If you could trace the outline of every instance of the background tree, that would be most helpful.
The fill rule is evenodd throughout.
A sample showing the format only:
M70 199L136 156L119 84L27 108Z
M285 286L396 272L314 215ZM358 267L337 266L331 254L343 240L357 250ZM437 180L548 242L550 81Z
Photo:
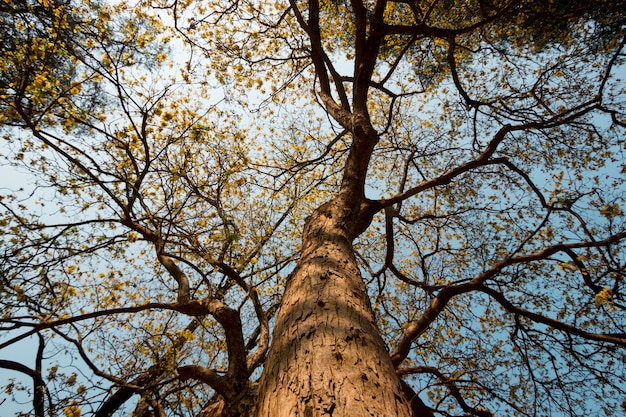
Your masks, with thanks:
M368 1L210 2L82 3L39 1L2 3L1 14L0 98L4 165L21 176L3 182L1 267L2 351L38 341L30 359L4 357L0 365L30 379L7 381L7 396L23 390L33 396L28 407L36 415L201 415L206 416L521 415L617 415L623 407L626 331L624 295L625 99L623 81L625 3L618 1Z

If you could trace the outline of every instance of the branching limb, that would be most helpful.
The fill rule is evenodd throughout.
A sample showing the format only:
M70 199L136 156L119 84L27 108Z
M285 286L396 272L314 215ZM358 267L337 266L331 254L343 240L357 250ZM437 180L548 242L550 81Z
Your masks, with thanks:
M417 320L409 323L405 331L390 354L393 363L397 368L408 355L413 341L421 335L439 315L453 297L475 290L481 291L491 295L507 309L509 308L520 315L525 315L535 321L590 340L610 342L626 347L626 339L609 335L589 333L565 323L523 310L515 311L516 307L511 304L500 294L485 286L485 282L494 277L507 267L517 264L523 264L546 259L557 253L579 248L606 247L626 239L626 232L621 232L599 241L564 244L559 244L547 247L542 250L524 255L512 256L505 258L466 283L450 286L443 289L432 299L431 303Z
M384 208L385 216L385 226L386 252L384 264L380 270L373 275L378 276L383 273L386 268L393 273L399 280L411 285L425 290L430 293L439 288L437 287L425 284L425 283L416 281L410 278L400 271L394 264L395 242L393 224L393 219L398 216L396 209L390 206Z
M465 102L467 107L478 107L483 104L479 101L475 100L471 98L462 84L458 73L457 64L455 56L456 41L454 37L450 37L448 40L448 50L447 59L453 81L459 94L462 96Z
M434 417L432 410L424 404L424 403L418 395L409 384L405 382L401 377L400 382L402 390L405 396L409 402L414 416L427 417Z
M397 369L408 355L410 351L412 343L425 331L429 328L430 324L435 320L444 309L447 304L453 297L476 289L476 284L468 283L444 288L432 299L430 304L424 311L418 319L409 323L404 333L396 344L395 348L391 351L390 355L392 362Z
M230 278L237 282L237 283L249 296L253 304L259 322L260 330L259 340L255 352L248 358L246 368L249 372L250 371L257 367L263 361L266 352L269 346L269 322L266 314L260 302L256 289L249 286L241 276L229 265L222 263L215 265Z
M156 253L157 259L161 264L175 280L178 286L177 302L181 305L185 305L189 304L191 299L190 292L190 285L187 275L178 266L171 257L166 254L165 249L165 243L161 235L151 230L147 227L129 218L130 213L126 213L126 215L121 221L122 224L141 234L145 240L153 243Z
M40 332L37 334L39 342L35 362L35 371L41 378L33 378L33 406L36 417L45 417L45 411L44 394L47 389L46 385L42 383L43 359L45 347L45 340ZM53 408L52 402L50 402L50 407Z
M603 334L587 332L577 327L524 309L514 305L501 293L485 285L481 285L476 288L482 292L489 295L510 313L527 318L537 323L543 324L565 333L581 337L581 338L598 342L605 342L612 343L619 346L626 347L626 339L621 335Z
M9 360L4 360L0 359L0 368L19 372L28 376L32 379L35 389L35 394L33 398L33 404L36 417L45 417L43 400L44 393L48 400L49 404L53 405L51 397L46 384L39 370L31 368L18 362Z
M465 412L472 416L483 417L493 417L492 413L484 409L480 409L470 406L465 400L459 388L453 379L446 376L437 368L429 366L421 366L417 367L399 369L398 372L399 376L400 376L418 373L429 373L437 377L449 391L450 393Z
M479 167L492 164L496 162L505 162L507 159L500 158L494 159L492 158L497 151L500 145L510 133L532 130L541 130L553 128L571 123L599 107L599 98L596 97L591 100L578 105L561 113L555 115L546 120L540 120L514 125L508 124L504 125L495 133L482 152L476 158L461 164L437 177L423 181L415 186L393 197L378 201L384 207L397 204L424 191L449 184L457 177Z
M521 2L518 0L514 0L504 5L489 16L484 16L480 21L463 27L455 28L445 28L428 26L426 22L437 1L433 1L429 10L425 14L421 22L415 25L385 24L383 29L386 34L423 35L442 38L446 38L463 34L471 33L494 22L509 13L511 9Z
M383 207L395 205L424 191L439 186L447 185L456 177L480 166L486 165L508 133L518 130L523 130L525 126L519 126L505 125L496 133L486 148L477 158L460 165L437 177L429 180L426 180L415 186L388 199L380 200L380 203ZM533 123L526 126L535 125Z
M228 395L233 388L229 383L228 378L206 367L197 365L187 365L176 368L180 380L184 381L190 379L196 380L204 383L208 385L221 395Z
M311 56L320 85L319 96L328 112L340 123L345 127L349 127L351 118L351 112L348 98L340 77L329 58L326 54L322 45L319 21L320 6L318 0L309 0L308 5L308 23L305 19L294 0L290 0L290 4L299 25L307 34L311 42ZM339 96L340 105L333 99L331 91L331 83L328 73L329 71Z
M172 372L171 366L164 362L157 362L144 373L126 385L120 387L100 405L93 417L108 417L112 415L135 394L139 392L133 387L146 387L154 384L162 378L168 373ZM201 324L200 318L194 318L186 327L182 335L178 336L164 355L160 356L165 359L175 358L178 351L185 345L188 340L185 334L189 332L193 333Z

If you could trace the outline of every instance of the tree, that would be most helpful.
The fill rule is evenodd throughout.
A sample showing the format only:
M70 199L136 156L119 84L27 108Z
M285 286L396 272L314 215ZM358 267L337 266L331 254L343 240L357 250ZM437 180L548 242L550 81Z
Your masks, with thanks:
M0 350L19 345L37 335L36 363L3 358L0 365L33 380L31 389L15 378L6 384L4 392L29 391L34 415L125 415L278 416L587 415L594 411L617 416L625 393L626 307L623 290L626 268L624 198L626 99L623 83L625 4L620 1L293 0L273 3L249 1L155 1L136 4L37 0L4 2L1 11L0 120L5 134L4 163L29 181L3 184L1 282L3 337Z

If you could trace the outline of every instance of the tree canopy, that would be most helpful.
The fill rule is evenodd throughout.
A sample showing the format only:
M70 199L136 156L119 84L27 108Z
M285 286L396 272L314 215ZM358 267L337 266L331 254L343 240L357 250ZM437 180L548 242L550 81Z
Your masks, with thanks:
M356 339L365 357L368 345L382 343L379 375L387 368L399 382L398 402L415 416L544 416L619 415L626 409L626 250L626 85L624 81L626 5L623 1L421 0L159 0L131 2L75 0L4 0L0 6L0 173L0 367L13 373L4 383L0 409L36 416L200 416L263 415L280 374L294 372L290 364L311 353L301 340L316 332L347 332L342 346L314 345L340 363ZM302 399L304 415L348 415L338 392L336 401ZM360 371L319 376L313 368L297 378L367 385L374 377ZM340 284L333 292L306 282L313 278ZM315 317L318 323L296 335L290 329ZM339 301L364 316L357 319L334 305Z

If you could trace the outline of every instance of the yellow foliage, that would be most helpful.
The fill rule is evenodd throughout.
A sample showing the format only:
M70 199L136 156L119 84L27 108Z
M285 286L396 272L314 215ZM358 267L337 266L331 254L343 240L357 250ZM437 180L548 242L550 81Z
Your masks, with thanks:
M611 218L622 214L621 209L617 203L613 204L605 204L600 210L600 214L608 218Z
M595 298L596 302L596 306L608 305L611 306L613 305L613 294L611 289L607 287L603 288L596 294Z
M72 404L64 409L64 413L66 417L80 417L81 415L81 410L76 404Z

